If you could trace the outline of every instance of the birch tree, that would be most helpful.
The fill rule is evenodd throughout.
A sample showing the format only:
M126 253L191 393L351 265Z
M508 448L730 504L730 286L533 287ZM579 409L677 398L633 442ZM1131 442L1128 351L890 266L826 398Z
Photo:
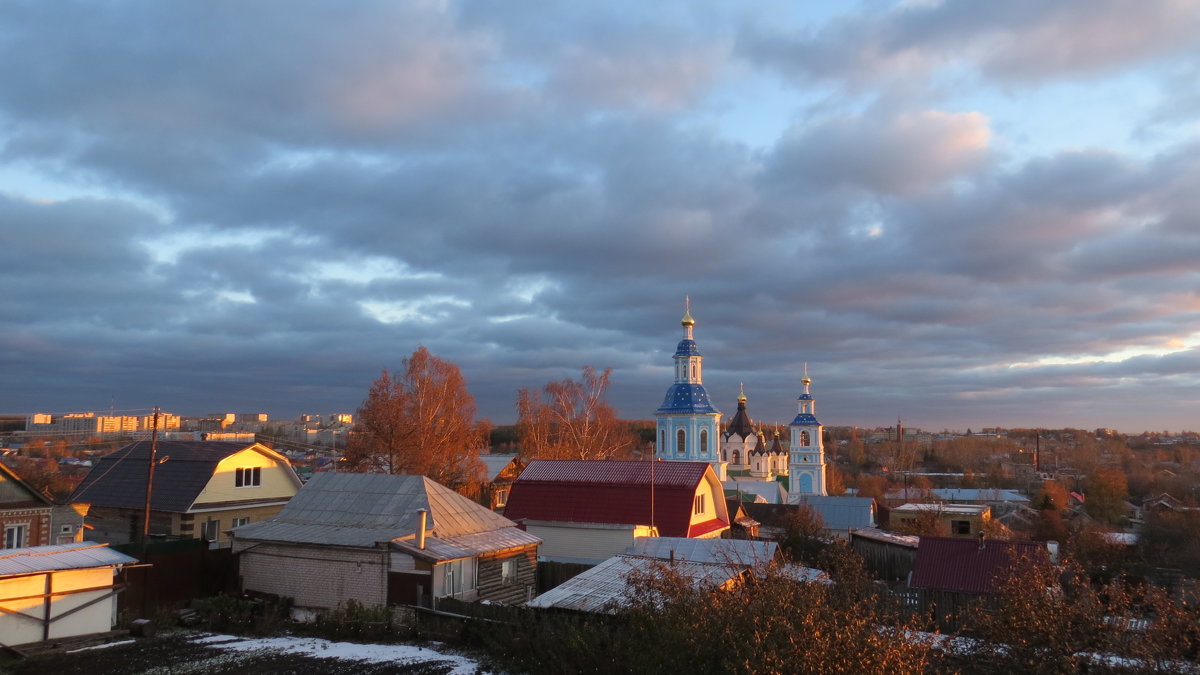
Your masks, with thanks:
M630 454L637 440L626 424L618 419L615 410L604 400L611 374L611 367L600 374L592 366L583 366L581 380L566 379L549 383L541 390L521 389L518 395L518 439L524 456L531 458L556 459L624 459Z

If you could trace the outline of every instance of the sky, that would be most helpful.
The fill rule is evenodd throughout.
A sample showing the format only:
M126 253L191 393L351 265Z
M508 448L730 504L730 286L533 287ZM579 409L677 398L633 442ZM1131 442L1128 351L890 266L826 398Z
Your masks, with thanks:
M1187 0L816 2L242 2L8 2L0 12L0 414L160 408L176 413L267 412L274 418L355 410L382 369L398 370L419 344L461 367L483 417L511 424L518 390L577 375L584 365L613 369L609 398L623 418L650 419L670 384L685 297L690 297L708 392L728 420L743 382L751 416L766 423L791 421L807 362L819 417L825 425L971 427L1110 427L1124 431L1197 429L1200 395L1200 4Z

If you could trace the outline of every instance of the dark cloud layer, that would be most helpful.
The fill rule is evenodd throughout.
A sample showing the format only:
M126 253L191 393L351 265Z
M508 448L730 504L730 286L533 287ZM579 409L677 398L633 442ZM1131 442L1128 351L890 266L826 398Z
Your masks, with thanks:
M575 374L583 364L615 368L612 398L626 417L649 418L667 386L683 296L691 295L710 391L729 413L743 380L756 417L790 420L803 364L809 363L826 424L884 424L898 416L922 426L1064 425L1154 428L1187 426L1197 405L1200 322L1200 156L1178 111L1196 96L1183 74L1194 71L1198 15L1191 3L1012 3L990 7L952 0L806 19L781 6L609 5L454 3L157 4L12 2L0 8L0 317L1 409L16 412L161 406L182 414L261 409L278 416L354 409L381 368L395 368L419 343L462 366L485 415L511 422L517 389ZM1081 148L1035 138L1033 154L1009 155L1006 132L1027 123L1008 109L964 108L945 92L948 71L983 100L995 89L1034 100L1052 84L1138 76L1161 93L1142 119L1114 121L1130 135L1160 138L1153 152L1131 152L1126 137ZM748 101L729 93L748 82L768 82L789 94ZM783 106L790 123L774 131L759 127L761 110Z

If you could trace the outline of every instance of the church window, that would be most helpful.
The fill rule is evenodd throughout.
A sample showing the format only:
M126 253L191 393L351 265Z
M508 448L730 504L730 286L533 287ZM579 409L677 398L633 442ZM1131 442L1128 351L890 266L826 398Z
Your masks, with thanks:
M707 430L701 430L699 438L700 442L700 452L703 456L708 454L708 435Z
M685 431L681 429L677 431L676 439L677 443L677 454L681 455L685 454Z
M666 447L665 430L660 430L660 441L659 446L665 454Z
M811 445L811 439L810 435L808 431L801 431L800 436L800 445L806 446Z
M734 450L732 456L732 463L736 465L740 465L740 453L738 450Z

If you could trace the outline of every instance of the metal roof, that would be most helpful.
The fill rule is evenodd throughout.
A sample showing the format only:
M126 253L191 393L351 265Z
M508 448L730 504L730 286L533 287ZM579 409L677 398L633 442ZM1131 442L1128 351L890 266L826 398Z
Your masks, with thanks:
M806 505L822 517L822 525L825 529L842 531L852 528L874 527L874 499L866 497L820 496L800 496L800 504ZM778 526L784 516L796 509L800 505L745 503L743 507L749 515L767 526Z
M513 454L499 455L486 454L479 457L485 467L486 471L485 479L489 482L495 481L498 476L511 464L520 456Z
M448 540L463 536L515 527L515 523L423 476L408 475L335 473L320 473L314 475L274 518L234 529L235 538L243 539L367 547L405 537L414 536L418 527L418 509L427 509L427 536Z
M533 460L519 477L517 483L547 482L601 485L650 486L652 476L655 487L684 487L695 488L710 466L707 462L598 460Z
M625 554L667 560L673 559L704 563L736 564L752 567L769 563L773 560L778 550L778 543L767 541L724 539L706 539L671 537L636 537L633 545L626 549Z
M708 393L702 384L686 383L676 383L669 388L662 404L656 411L657 414L670 413L702 413L706 414L719 413L712 405Z
M581 460L534 460L514 483L505 508L505 515L514 520L641 525L655 525L662 534L670 536L696 536L729 526L725 520L715 519L706 523L691 524L693 501L697 489L713 469L705 462L680 462ZM652 475L654 490L650 488Z
M0 576L11 576L42 572L122 565L138 562L136 559L112 549L106 544L91 542L73 542L73 543L0 550Z
M522 548L542 543L542 539L515 527L507 527L502 529L450 538L427 537L425 549L418 548L415 538L392 541L391 546L408 554L434 562L458 559L507 549Z
M946 591L981 594L994 592L998 581L1016 567L1032 565L1036 561L1049 560L1049 553L1043 542L983 540L937 537L920 537L910 583L912 587Z
M702 563L679 560L673 565L658 559L619 555L611 558L531 600L527 606L542 608L554 608L607 613L615 613L628 603L627 580L632 572L651 574L660 569L667 569L689 580L697 587L719 587L743 573L744 567L726 564Z

